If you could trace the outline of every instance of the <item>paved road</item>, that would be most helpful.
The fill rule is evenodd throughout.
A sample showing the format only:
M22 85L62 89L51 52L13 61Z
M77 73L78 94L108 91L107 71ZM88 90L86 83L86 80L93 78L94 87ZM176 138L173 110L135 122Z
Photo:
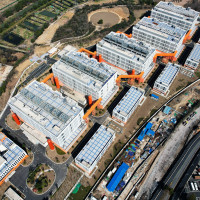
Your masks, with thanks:
M8 127L5 123L5 117L9 114L10 110L9 106L4 113L0 121L0 126L1 126L6 130L9 132L5 134L9 137L18 143L22 144L25 143L27 147L31 148L31 149L34 154L34 160L32 164L30 166L26 167L21 166L17 169L15 174L10 178L10 182L15 185L18 189L26 195L26 199L29 200L39 200L44 199L48 197L61 185L65 178L67 172L67 168L71 163L73 160L72 155L65 163L61 164L56 164L49 159L45 156L45 148L41 145L33 145L23 133L21 130L18 130L14 131ZM26 180L28 176L29 172L29 170L34 169L39 163L45 163L49 165L55 171L56 175L55 181L49 191L42 195L37 195L32 192L26 185Z
M162 186L168 185L169 187L174 189L180 180L183 174L189 165L194 156L198 151L200 147L200 133L199 133L193 137L185 148L181 155L166 177L164 179L159 185L151 199L152 200L157 200L161 199L163 192Z
M187 194L185 193L184 192L184 187L191 176L198 163L200 159L200 150L199 150L192 162L191 162L189 167L186 172L183 176L183 177L180 182L177 186L171 199L172 200L183 199L183 197ZM197 191L195 195L198 197L200 197L199 191L198 193ZM194 193L193 191L192 193Z

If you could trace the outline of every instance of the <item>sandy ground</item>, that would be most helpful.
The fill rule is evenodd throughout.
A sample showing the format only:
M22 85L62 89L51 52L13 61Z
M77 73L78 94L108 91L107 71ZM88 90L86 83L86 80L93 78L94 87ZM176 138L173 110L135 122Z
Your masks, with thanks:
M7 125L12 129L15 130L19 130L20 129L20 125L19 127L15 122L12 117L12 114L11 113L7 116L6 121Z
M8 180L8 182L4 182L0 187L0 198L1 200L3 196L5 191L11 186L11 184Z
M59 155L56 150L56 148L53 150L51 150L49 146L47 146L46 151L46 155L48 156L50 160L54 160L52 161L58 163L62 163L64 162L68 159L70 155L69 154Z
M0 9L6 6L15 1L16 0L0 0ZM0 12L1 12L1 11L0 10Z
M38 37L35 43L38 44L48 44L50 45L52 39L57 29L71 19L74 14L74 10L69 10L71 11L68 11L63 15L54 23L53 23L44 31L42 35Z
M121 21L120 17L121 18L118 14L112 12L108 12L102 11L104 12L99 12L95 13L90 17L90 21L91 21L93 25L98 26L103 26L110 27L120 22ZM98 24L99 20L103 20L103 23L102 24Z
M92 12L88 14L88 19L89 21L93 19L90 18L95 15L94 14L101 12L108 12L117 14L121 20L124 19L128 20L129 15L129 11L127 7L125 6L121 7L109 8L103 8Z
M186 126L184 126L181 124L176 128L174 132L173 132L163 148L162 152L161 152L152 166L151 169L148 174L147 178L142 187L140 187L140 195L143 193L147 192L147 194L151 194L151 193L156 185L156 182L160 181L166 172L167 170L174 160L174 159L178 154L183 146L186 139L191 130L192 125L199 119L200 115L200 108L198 108L197 111L197 116L196 116L190 120ZM137 198L140 199L140 196ZM149 195L148 198L146 199L149 199Z

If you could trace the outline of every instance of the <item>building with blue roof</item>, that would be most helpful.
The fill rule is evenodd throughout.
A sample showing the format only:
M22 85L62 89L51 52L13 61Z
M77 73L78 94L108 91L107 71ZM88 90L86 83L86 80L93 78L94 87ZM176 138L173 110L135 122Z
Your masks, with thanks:
M171 112L171 107L167 106L166 105L163 111L164 114L169 115Z
M152 99L157 100L155 101L159 100L159 96L155 95L156 94L152 94L150 95Z
M122 164L118 169L110 181L106 187L107 188L109 192L114 192L114 191L119 183L120 183L121 180L125 174L129 167L126 163L123 162Z
M167 95L169 93L169 89L172 83L176 77L179 71L180 67L180 66L176 64L168 63L162 72L158 77L155 82L153 87L153 91L162 95Z
M148 122L146 126L145 125L145 129L144 127L137 139L140 141L142 141L144 139L145 135L148 135L150 137L154 137L155 133L152 129L151 131L151 129L153 125L152 123Z

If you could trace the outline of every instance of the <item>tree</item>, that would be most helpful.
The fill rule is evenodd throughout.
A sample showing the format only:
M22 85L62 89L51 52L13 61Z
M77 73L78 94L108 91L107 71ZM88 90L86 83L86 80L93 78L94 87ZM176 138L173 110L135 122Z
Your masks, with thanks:
M103 19L101 19L96 23L100 24L103 24Z
M196 195L195 194L191 194L191 195L187 197L187 200L196 200Z

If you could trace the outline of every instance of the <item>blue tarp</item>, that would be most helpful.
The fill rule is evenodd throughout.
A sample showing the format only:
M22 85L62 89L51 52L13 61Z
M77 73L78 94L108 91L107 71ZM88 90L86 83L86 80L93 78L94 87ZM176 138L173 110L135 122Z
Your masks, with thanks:
M113 192L114 192L115 189L121 180L128 169L130 167L125 163L123 162L122 164L118 169L110 181L106 187L107 187L108 191Z
M160 98L156 95L154 94L153 94L151 94L151 97L157 100Z
M171 108L172 107L166 106L165 107L163 111L163 113L168 114L166 115L170 114Z
M131 156L135 155L134 154L134 152L129 151L128 155Z
M150 136L154 137L155 133L154 131L150 129L149 131L148 129L147 135Z

